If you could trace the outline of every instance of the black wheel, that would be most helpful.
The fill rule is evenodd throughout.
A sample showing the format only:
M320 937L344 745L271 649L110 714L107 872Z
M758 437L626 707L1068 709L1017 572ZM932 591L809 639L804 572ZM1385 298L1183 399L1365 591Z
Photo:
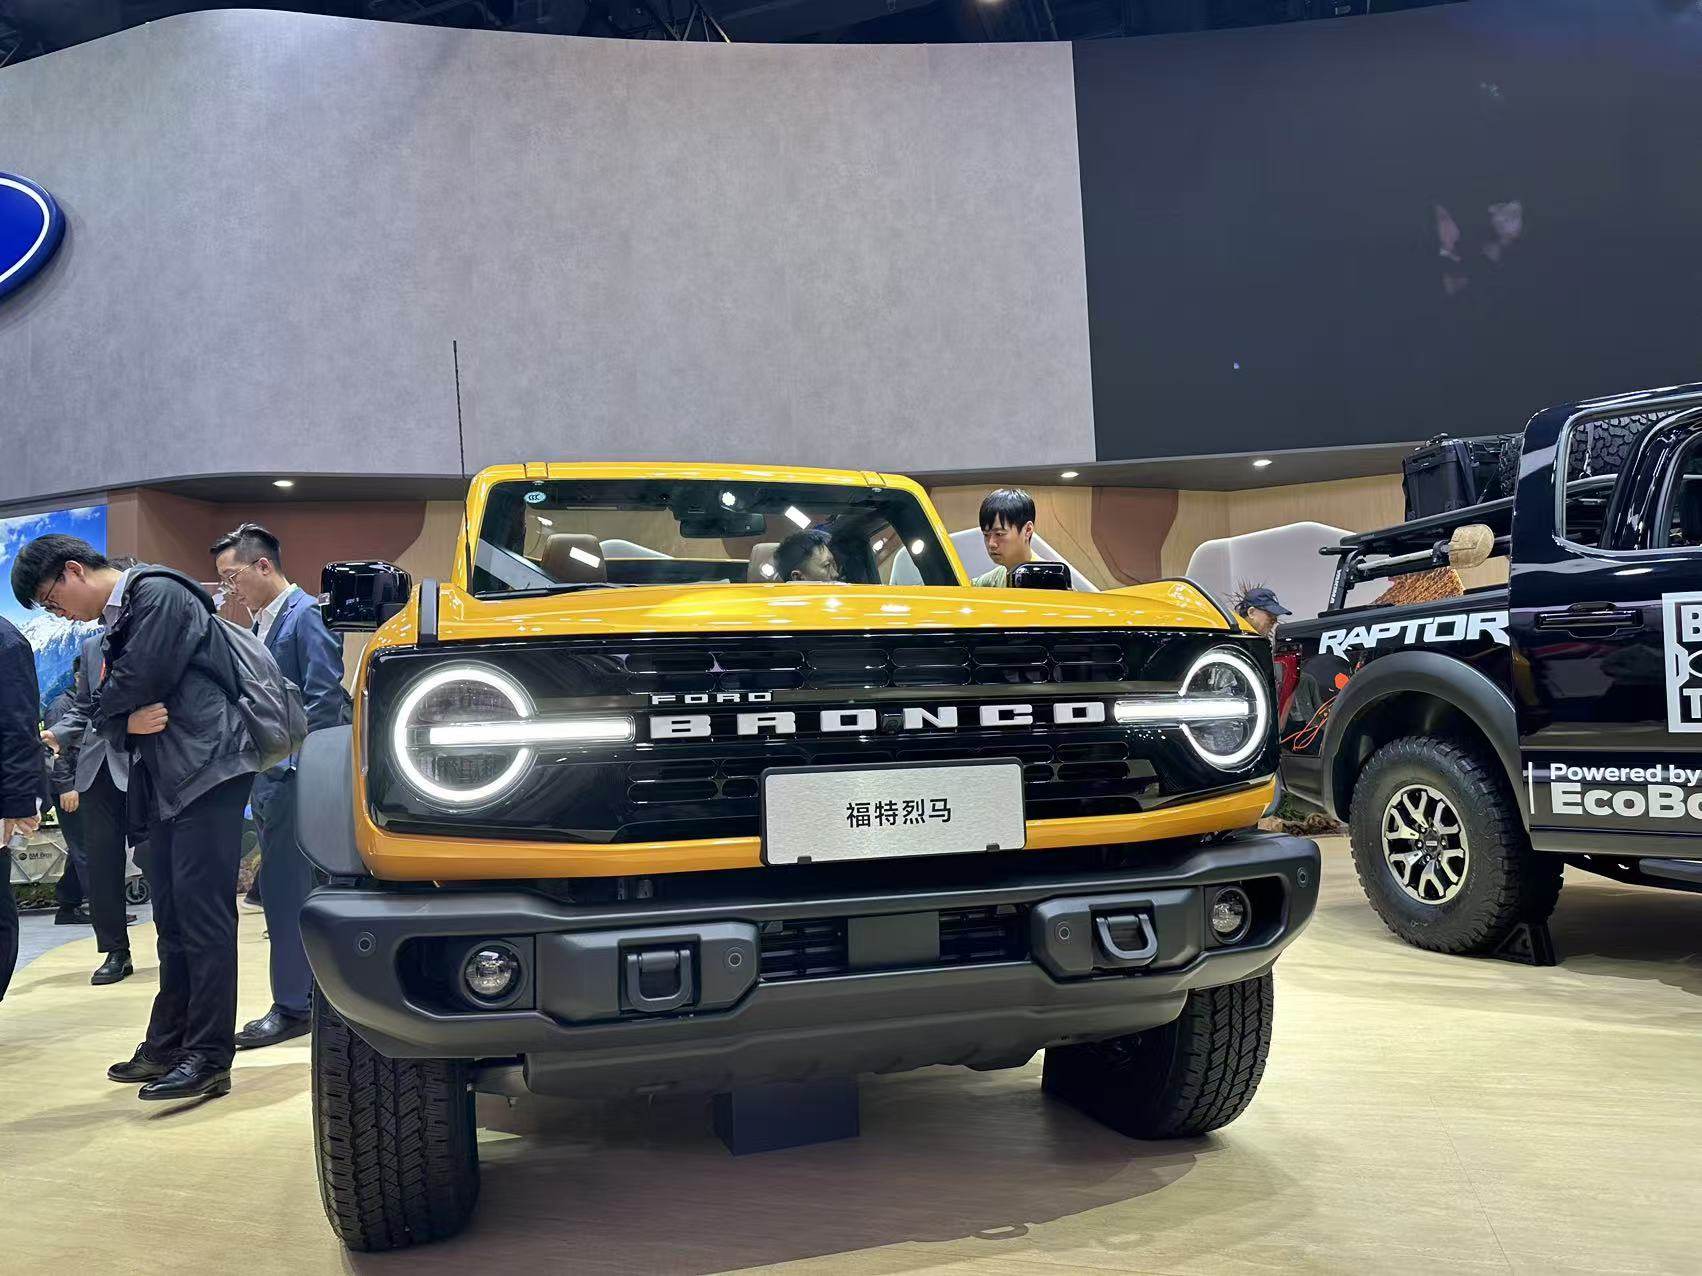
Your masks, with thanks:
M1407 737L1385 744L1366 764L1355 787L1350 810L1350 841L1358 879L1372 906L1393 933L1417 947L1456 955L1494 950L1519 923L1544 921L1555 908L1562 879L1560 861L1532 851L1512 794L1497 762L1455 742L1427 737Z
M1081 1109L1116 1131L1142 1140L1199 1136L1228 1124L1245 1110L1260 1083L1270 1046L1274 1003L1273 978L1268 973L1260 978L1190 993L1182 1014L1170 1024L1106 1041L1048 1048L1043 1069L1043 1089Z
M476 1202L479 1181L473 1097L464 1061L393 1059L381 1055L364 1042L316 991L313 1003L312 1044L313 1117L322 1200L333 1229L348 1249L364 1251L388 1250L451 1237L465 1226Z
M151 889L145 876L139 876L126 881L124 891L126 903L131 906L140 906L148 903L151 898Z

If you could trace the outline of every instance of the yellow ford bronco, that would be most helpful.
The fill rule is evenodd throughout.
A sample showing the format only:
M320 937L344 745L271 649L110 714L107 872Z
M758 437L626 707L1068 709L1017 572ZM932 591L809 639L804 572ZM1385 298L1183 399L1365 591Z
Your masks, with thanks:
M313 733L300 759L301 840L322 876L301 917L316 984L311 1060L321 1190L334 1230L351 1249L384 1249L452 1235L467 1221L478 1189L474 1094L711 1091L949 1064L1014 1069L1045 1050L1044 1089L1139 1139L1197 1135L1235 1119L1258 1087L1270 1041L1273 963L1314 912L1320 861L1311 841L1251 831L1273 799L1276 758L1270 648L1187 580L1092 593L1060 592L1068 573L1045 564L1014 571L1009 589L974 589L923 489L903 477L864 472L717 466L553 463L493 467L475 477L447 578L419 583L385 562L332 564L321 605L334 629L377 629L359 665L353 726Z

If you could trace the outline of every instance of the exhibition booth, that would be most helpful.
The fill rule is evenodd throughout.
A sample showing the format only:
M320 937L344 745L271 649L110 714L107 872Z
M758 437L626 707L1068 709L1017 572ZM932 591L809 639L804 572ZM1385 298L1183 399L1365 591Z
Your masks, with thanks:
M1702 377L1697 360L1696 12L1586 0L1224 7L1162 6L1006 5L969 40L970 6L779 6L774 12L646 11L673 39L628 39L621 6L380 4L114 13L72 30L0 2L0 718L0 790L18 959L0 994L0 1167L20 1263L92 1271L347 1271L379 1262L620 1272L1692 1271L1702 1245L1687 1082L1702 1059L1702 756Z

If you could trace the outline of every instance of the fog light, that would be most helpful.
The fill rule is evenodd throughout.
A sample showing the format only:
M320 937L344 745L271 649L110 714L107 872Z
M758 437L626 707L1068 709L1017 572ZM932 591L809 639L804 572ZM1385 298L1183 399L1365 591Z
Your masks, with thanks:
M517 985L520 973L520 962L515 953L506 947L492 945L477 948L468 956L463 969L463 979L469 993L477 1000L489 1002L500 1000L512 992Z
M1249 900L1243 891L1236 887L1227 887L1218 892L1210 904L1209 918L1211 929L1218 942L1226 944L1235 942L1245 935L1250 925L1251 913Z

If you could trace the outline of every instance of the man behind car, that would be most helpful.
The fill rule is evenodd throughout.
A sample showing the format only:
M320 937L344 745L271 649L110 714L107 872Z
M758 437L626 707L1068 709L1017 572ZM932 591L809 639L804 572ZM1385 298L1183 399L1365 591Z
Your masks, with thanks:
M841 579L839 568L828 534L818 529L808 529L789 536L778 545L774 557L776 577L783 582L839 583Z
M1031 546L1035 529L1036 507L1032 496L1024 490L1007 488L991 491L982 501L979 512L979 523L987 553L995 565L991 570L976 577L973 582L974 586L1001 588L1007 585L1010 569L1037 559Z
M103 620L107 627L105 671L97 691L92 730L111 749L129 754L127 805L132 824L146 823L150 848L149 870L160 959L160 981L145 1039L132 1058L108 1068L111 1080L144 1083L137 1094L148 1101L228 1094L236 1008L236 884L243 812L258 764L257 753L234 700L215 672L213 643L230 641L215 631L214 602L196 582L171 569L143 564L122 573L87 541L52 533L27 543L14 561L10 583L19 602L79 621Z
M1248 621L1260 635L1268 638L1273 634L1280 618L1293 613L1281 604L1273 590L1265 586L1254 586L1245 590L1236 607L1237 612Z
M342 647L327 628L313 599L284 576L279 539L259 524L246 523L211 546L219 581L256 617L255 630L287 679L301 689L310 731L338 726L348 722L350 702L342 684ZM312 979L301 936L300 911L314 883L312 867L298 843L295 815L295 759L255 777L251 804L260 840L259 886L270 942L270 979L273 1003L267 1014L246 1024L234 1039L237 1049L262 1048L309 1032Z

